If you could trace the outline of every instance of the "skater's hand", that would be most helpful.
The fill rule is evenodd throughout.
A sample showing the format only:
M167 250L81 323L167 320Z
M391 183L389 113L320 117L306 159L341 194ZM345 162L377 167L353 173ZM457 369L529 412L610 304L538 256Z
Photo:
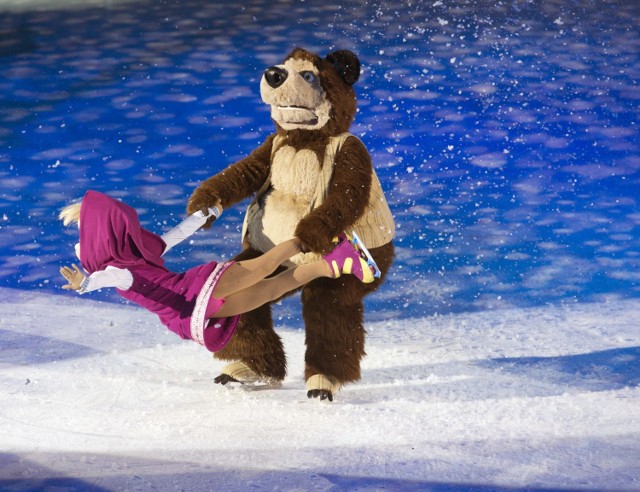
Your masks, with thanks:
M81 285L85 278L85 276L78 268L74 263L71 268L66 266L60 268L60 272L63 277L67 280L68 284L62 286L62 289L69 290L80 290Z

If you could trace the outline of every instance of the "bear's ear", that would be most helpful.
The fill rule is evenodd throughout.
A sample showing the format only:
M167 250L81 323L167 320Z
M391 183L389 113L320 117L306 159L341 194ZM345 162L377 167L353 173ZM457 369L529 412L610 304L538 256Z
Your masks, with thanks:
M352 85L357 81L360 75L360 62L356 55L352 52L347 50L338 50L327 55L325 59L335 67L341 77L347 84Z

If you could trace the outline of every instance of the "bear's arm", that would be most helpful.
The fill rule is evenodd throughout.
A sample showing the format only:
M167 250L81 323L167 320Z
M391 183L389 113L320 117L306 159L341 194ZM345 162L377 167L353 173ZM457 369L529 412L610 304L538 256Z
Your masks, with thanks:
M372 167L371 158L363 143L358 138L347 138L336 156L334 172L327 195L323 203L298 223L295 235L312 251L319 253L327 253L331 248L331 240L338 234L349 229L363 213L369 200L372 178Z
M223 208L227 208L257 192L268 178L270 169L271 151L275 134L268 137L263 144L254 150L251 154L204 181L200 185L193 193L188 203L187 212L191 214L201 209L215 204L216 199L219 199Z

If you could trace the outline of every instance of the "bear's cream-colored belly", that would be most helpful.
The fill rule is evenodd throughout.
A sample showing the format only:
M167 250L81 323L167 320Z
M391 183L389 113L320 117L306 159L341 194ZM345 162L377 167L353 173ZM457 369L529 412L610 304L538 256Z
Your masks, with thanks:
M262 205L249 224L247 230L250 243L255 248L263 252L267 251L277 244L293 238L296 229L300 220L308 215L320 175L320 166L315 153L309 150L303 149L297 152L292 147L284 146L276 152L273 159L270 178L272 187L262 198ZM297 255L290 260L294 263L301 264L317 260L321 256L311 253Z

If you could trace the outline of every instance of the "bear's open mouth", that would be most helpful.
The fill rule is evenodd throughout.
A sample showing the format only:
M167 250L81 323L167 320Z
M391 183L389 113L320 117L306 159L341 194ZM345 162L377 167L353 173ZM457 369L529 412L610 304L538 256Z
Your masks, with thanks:
M272 106L272 115L277 122L281 124L308 126L316 125L318 122L318 116L313 108L294 105L288 106Z
M290 105L288 106L278 106L279 109L288 110L286 109L291 109L296 110L296 109L300 110L304 110L312 112L315 110L313 108L297 105Z

